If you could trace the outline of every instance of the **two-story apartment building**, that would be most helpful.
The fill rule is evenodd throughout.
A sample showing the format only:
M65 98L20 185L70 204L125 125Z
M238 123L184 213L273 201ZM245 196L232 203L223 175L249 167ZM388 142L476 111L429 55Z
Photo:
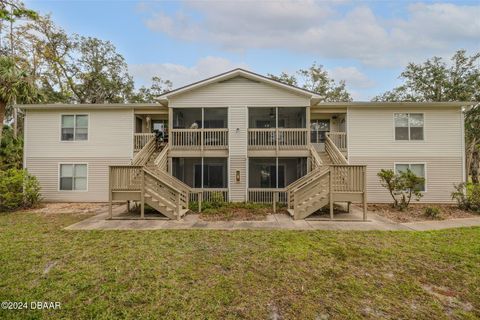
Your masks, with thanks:
M25 139L24 166L39 179L45 201L116 201L133 200L148 204L171 218L180 218L188 209L189 202L221 196L225 201L284 202L295 218L302 218L324 206L338 202L388 202L390 195L381 186L376 174L382 167L400 171L408 168L425 178L423 202L449 202L453 184L465 181L462 103L399 103L365 102L325 103L313 92L281 83L243 69L236 69L164 94L156 104L44 105L23 105L25 116ZM166 141L160 145L155 141L154 129L166 128Z

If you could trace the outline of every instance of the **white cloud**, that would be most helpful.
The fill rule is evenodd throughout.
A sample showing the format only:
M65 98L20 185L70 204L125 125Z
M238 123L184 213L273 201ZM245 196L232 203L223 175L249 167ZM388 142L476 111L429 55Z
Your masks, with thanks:
M330 76L337 81L345 80L347 87L352 88L358 88L363 89L372 87L376 84L363 73L355 67L337 67L328 71Z
M148 84L153 76L159 76L163 79L172 81L174 88L177 88L208 77L236 68L249 68L245 63L234 63L224 58L209 56L197 61L196 65L189 67L184 65L168 63L156 64L129 64L129 70L131 73L140 84Z
M233 50L246 50L254 48L274 49L278 48L298 52L306 52L329 58L353 58L369 65L388 65L403 64L413 59L436 55L447 55L460 48L479 50L480 28L480 5L457 5L453 4L421 3L409 5L407 17L398 19L386 19L376 15L368 6L360 5L343 12L337 8L338 3L332 4L320 1L303 1L286 0L282 1L198 1L184 2L182 8L172 15L161 11L153 13L146 21L146 26L152 30L164 33L181 40L212 43L224 49Z

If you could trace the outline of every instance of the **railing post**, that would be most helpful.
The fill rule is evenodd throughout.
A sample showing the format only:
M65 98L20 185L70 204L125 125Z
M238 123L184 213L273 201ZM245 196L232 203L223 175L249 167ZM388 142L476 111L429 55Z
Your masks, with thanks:
M333 179L332 175L333 167L330 167L329 176L329 203L330 215L330 219L333 220L334 216L333 196Z
M366 221L367 219L367 173L366 166L364 166L363 169L364 173L363 171L363 220Z
M180 196L180 192L177 192L176 195L176 206L177 216L177 220L180 220L181 209Z
M113 168L111 167L109 167L109 216L111 220L113 218L112 201L112 174Z
M202 211L202 204L203 196L203 192L199 192L198 195L198 210L200 214Z
M276 205L278 194L278 192L274 192L273 195L273 213L276 213L277 209L276 211Z
M144 216L145 203L144 199L145 187L145 172L142 168L141 181L141 219L142 219L146 218Z

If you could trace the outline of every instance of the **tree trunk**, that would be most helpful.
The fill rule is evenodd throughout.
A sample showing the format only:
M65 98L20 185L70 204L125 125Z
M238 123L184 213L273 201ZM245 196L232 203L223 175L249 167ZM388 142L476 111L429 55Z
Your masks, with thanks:
M4 121L5 117L6 109L6 103L4 101L0 101L0 142L1 142L3 130Z
M473 183L477 185L479 184L479 161L480 163L479 151L477 147L476 146L472 154L472 159L470 171L472 180Z

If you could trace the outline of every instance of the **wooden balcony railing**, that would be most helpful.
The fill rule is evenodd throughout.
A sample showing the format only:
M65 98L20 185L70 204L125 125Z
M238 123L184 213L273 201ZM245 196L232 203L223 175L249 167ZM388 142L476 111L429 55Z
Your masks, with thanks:
M227 202L229 201L228 188L203 188L205 189L197 188L192 188L193 192L190 195L190 201L199 201L199 194L202 194L202 198L201 200L209 202L210 201L222 201Z
M248 188L248 202L271 204L275 201L276 203L287 204L287 192L285 188Z
M307 147L308 143L308 128L250 128L248 131L248 145L250 149L302 149Z
M328 132L327 135L339 150L343 152L346 151L347 151L347 136L346 132Z
M150 139L154 137L156 135L153 133L134 133L134 151L137 152L141 150L147 143Z
M169 141L171 149L206 150L228 149L228 128L218 128L216 129L172 129Z

